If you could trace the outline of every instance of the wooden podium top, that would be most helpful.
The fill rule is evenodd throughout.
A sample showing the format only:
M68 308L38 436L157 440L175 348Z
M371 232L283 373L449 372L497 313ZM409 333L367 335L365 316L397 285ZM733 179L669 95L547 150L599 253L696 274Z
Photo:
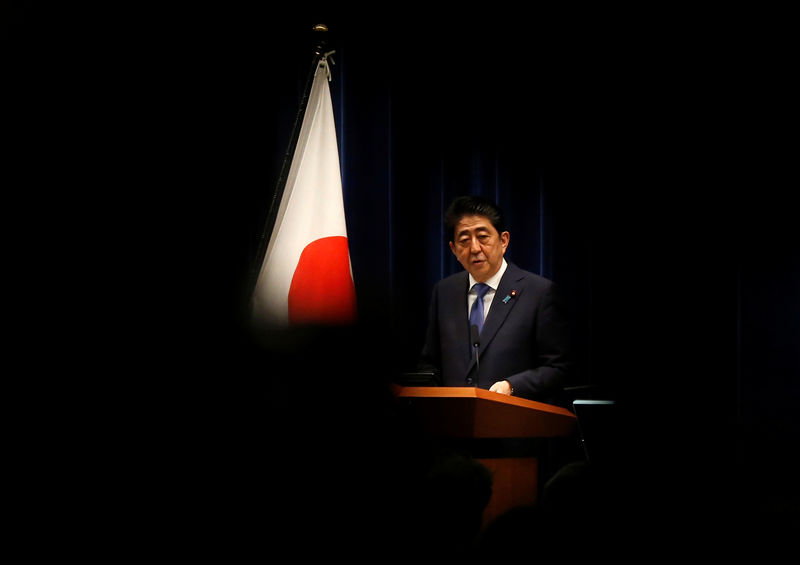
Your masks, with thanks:
M474 387L407 387L397 386L394 393L398 399L413 410L430 433L440 436L458 438L519 438L568 436L574 430L577 420L573 413L561 407L516 397L505 395Z

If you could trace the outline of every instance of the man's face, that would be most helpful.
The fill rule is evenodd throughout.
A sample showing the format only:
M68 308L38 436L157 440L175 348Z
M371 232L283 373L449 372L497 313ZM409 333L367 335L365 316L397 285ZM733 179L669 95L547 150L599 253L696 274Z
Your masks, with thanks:
M475 215L469 215L461 218L454 228L454 240L449 243L451 250L464 268L479 282L485 282L499 270L510 238L509 232L498 233L487 217Z

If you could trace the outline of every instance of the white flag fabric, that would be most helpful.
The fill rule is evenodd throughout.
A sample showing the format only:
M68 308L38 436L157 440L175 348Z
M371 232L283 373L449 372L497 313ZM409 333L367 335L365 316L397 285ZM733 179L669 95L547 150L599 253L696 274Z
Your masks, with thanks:
M317 67L286 183L273 229L253 294L253 314L255 322L277 326L305 324L347 324L356 320L356 298L349 253L334 116L328 80L330 75L327 60L323 58Z

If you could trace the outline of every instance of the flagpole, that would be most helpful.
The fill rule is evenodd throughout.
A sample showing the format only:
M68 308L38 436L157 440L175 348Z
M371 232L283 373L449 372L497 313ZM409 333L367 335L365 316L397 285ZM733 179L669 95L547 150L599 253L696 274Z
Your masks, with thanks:
M260 269L265 257L271 233L275 223L285 187L290 166L295 149L317 67L325 52L328 27L324 24L315 24L312 29L315 39L315 44L311 67L308 73L299 109L296 116L288 146L283 159L279 176L270 202L268 214L259 238L257 252L251 266L249 290L251 299L259 275Z

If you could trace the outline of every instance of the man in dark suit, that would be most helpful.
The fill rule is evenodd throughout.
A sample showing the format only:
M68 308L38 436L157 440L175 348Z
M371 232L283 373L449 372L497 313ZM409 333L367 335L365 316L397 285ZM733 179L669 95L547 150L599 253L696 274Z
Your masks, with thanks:
M445 232L450 248L465 270L440 280L433 289L426 338L420 359L419 370L434 372L442 386L475 386L496 392L557 404L570 366L568 329L557 286L551 281L506 261L504 255L509 244L510 234L505 229L502 211L492 202L476 196L461 196L453 201L444 216Z

